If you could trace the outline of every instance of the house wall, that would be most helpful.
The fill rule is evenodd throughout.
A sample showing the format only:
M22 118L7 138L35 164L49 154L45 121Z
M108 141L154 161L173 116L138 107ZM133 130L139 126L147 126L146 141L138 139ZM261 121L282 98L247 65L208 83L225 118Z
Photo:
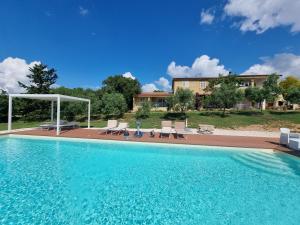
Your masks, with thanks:
M152 106L151 109L151 111L167 111L167 106L161 101L164 101L166 97L134 97L133 102L133 112L136 112L143 102L150 102Z
M205 94L205 93L204 89L208 86L209 82L204 80L204 81L174 81L174 92L179 88L187 88L191 90L195 93L199 93L200 95ZM206 86L204 88L200 86L201 82L204 82L202 83ZM188 86L187 84L186 82L188 82Z

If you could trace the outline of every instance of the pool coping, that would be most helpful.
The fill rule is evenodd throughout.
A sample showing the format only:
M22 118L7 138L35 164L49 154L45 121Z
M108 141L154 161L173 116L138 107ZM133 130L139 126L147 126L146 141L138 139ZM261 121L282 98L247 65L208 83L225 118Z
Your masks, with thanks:
M258 148L236 147L223 146L205 145L188 144L176 143L161 143L149 142L143 141L143 142L128 140L122 140L96 139L88 138L66 137L62 137L44 136L30 135L10 134L6 134L8 135L4 135L0 136L0 138L5 136L10 137L28 139L32 139L53 140L60 140L74 142L80 142L101 143L123 143L135 145L142 145L144 144L158 146L188 146L189 148L193 148L197 149L202 148L209 149L211 148L223 150L233 150L231 149L246 151L258 151L274 153L277 152L282 152L275 149L267 148Z

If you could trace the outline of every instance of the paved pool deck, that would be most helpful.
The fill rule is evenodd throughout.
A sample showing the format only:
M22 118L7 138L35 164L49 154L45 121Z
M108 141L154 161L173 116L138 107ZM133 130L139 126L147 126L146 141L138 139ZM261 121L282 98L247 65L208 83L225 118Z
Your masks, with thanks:
M279 144L279 138L269 137L238 136L220 135L210 135L192 134L186 135L186 138L179 138L172 134L169 138L167 137L160 138L158 133L156 131L155 137L150 137L149 133L145 132L142 138L133 137L134 132L131 131L129 139L126 141L147 142L161 143L182 144L216 146L236 147L251 148L272 149L283 152L300 157L300 151L293 151ZM122 134L120 135L106 134L104 130L98 129L90 129L79 128L79 129L67 130L61 131L60 137L77 138L97 139L110 140L126 140ZM51 136L56 137L56 133L55 130L49 130L32 129L30 130L26 130L14 132L16 134L24 135L45 136Z

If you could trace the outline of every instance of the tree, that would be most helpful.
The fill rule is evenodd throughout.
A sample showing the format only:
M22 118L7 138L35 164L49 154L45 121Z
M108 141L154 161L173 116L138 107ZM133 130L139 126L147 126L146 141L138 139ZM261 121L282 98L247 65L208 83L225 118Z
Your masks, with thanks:
M300 79L297 78L293 76L289 76L282 80L279 85L281 88L283 97L288 103L295 104L299 103L300 99L299 102L297 99L298 95L298 92L300 88Z
M29 68L30 74L27 75L27 78L29 78L30 85L27 85L21 82L18 82L20 87L24 88L27 92L29 94L49 94L50 92L51 87L56 81L58 77L54 68L49 69L48 70L47 65L39 64L35 64L33 67Z
M102 113L108 118L118 118L120 117L126 112L127 108L126 102L125 99L122 94L118 93L110 93L112 94L107 93L103 95L102 100Z
M141 93L141 86L138 80L137 79L133 80L134 79L124 77L121 75L117 75L115 76L111 76L102 82L103 86L103 91L109 93L119 93L123 95L126 101L127 106L128 110L133 108L133 99L134 95Z
M265 99L264 92L264 90L260 88L254 87L250 87L246 89L245 90L245 95L246 99L247 99L252 102L257 103L259 104L259 108L262 112L262 104Z
M267 79L268 80L264 81L262 89L263 89L263 93L266 101L269 102L274 102L278 97L281 93L282 91L279 85L279 75L275 74L271 74Z
M166 98L167 109L168 111L172 109L174 109L174 107L176 103L175 104L175 99L174 95L171 95Z
M286 100L291 103L294 104L300 104L300 87L296 88L298 87L292 87L294 88L289 88L286 95L285 100Z
M52 68L50 69L46 67L48 66L41 63L40 64L36 64L32 67L28 69L30 73L26 76L29 80L29 84L27 85L21 82L18 82L20 87L24 88L28 94L49 94L52 86L56 81L58 76L57 75L55 69ZM49 118L50 110L50 103L48 102L35 100L35 101L25 99L20 104L21 112L27 120L43 120Z
M243 94L241 90L239 90L239 86L240 80L237 79L235 75L230 75L225 77L221 76L217 79L210 82L207 91L211 92L210 96L205 100L207 106L208 105L214 105L219 108L222 109L224 115L227 108L231 108L233 107L239 102L243 99Z
M82 88L67 88L62 86L57 88L51 89L51 93L55 94L59 94L72 96L84 98L87 98L91 100L91 114L94 118L98 118L100 117L101 105L101 99L103 95L104 94L102 89L95 90L90 88L86 89ZM86 117L87 113L87 104L82 102L63 102L61 105L62 118L69 120L74 120L74 116L78 116L82 117L79 119L83 119Z
M143 102L141 107L139 107L135 115L136 119L144 119L149 117L150 115L151 108L151 104L148 102Z
M7 122L8 116L8 99L7 92L4 91L0 89L0 122Z
M291 76L287 76L286 78L279 83L279 85L283 90L287 90L291 88L300 88L300 79L296 78L298 77Z
M175 99L175 103L174 107L175 111L179 111L183 113L185 113L188 109L192 109L194 106L194 95L192 91L191 90L182 88L178 88L175 93L174 98Z
M196 93L195 98L195 109L198 110L199 110L202 104L202 100L203 100L200 94L198 93Z

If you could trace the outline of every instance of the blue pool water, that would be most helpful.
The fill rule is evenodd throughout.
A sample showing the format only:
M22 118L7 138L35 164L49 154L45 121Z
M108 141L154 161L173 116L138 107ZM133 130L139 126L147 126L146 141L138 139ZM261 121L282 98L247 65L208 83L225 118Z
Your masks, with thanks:
M173 224L273 224L300 224L300 159L285 154L268 151L248 150L223 148L140 144L117 142L80 142L61 140L47 140L11 137L0 137L0 224Z

